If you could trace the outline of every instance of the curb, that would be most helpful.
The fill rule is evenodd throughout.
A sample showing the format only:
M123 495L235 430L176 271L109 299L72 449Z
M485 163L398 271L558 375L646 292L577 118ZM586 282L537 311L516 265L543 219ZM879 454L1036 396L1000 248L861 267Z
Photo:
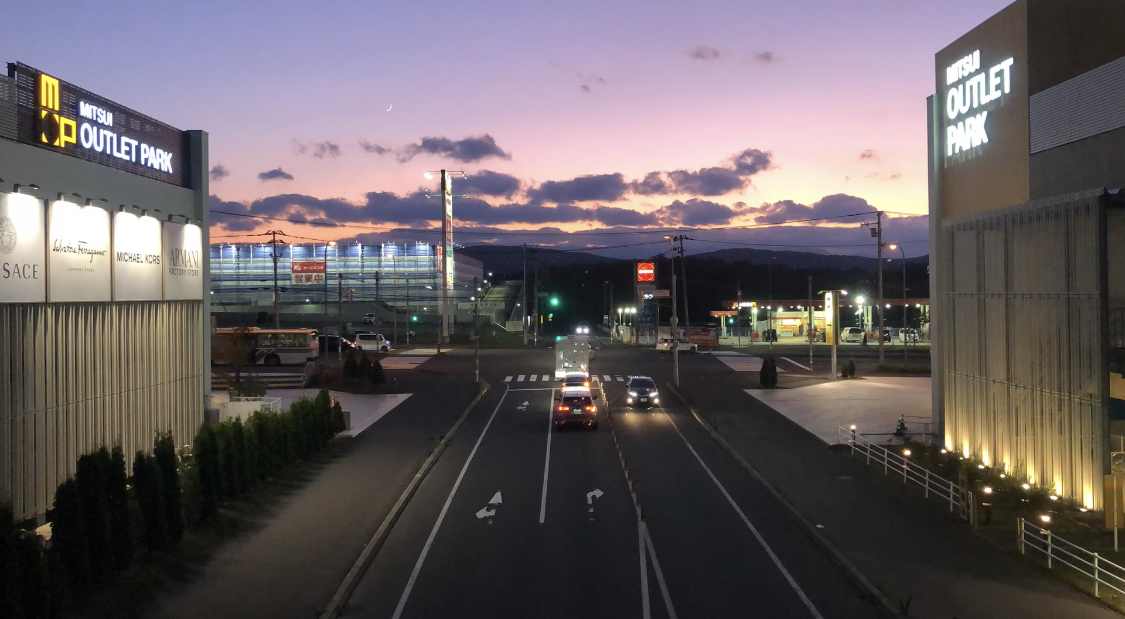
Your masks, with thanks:
M434 449L404 490L373 536L369 541L347 574L326 608L320 615L320 619L336 619L354 591L363 575L372 562L409 501L442 454L460 427L491 386L482 382L478 394L458 418L439 444Z
M808 534L848 576L861 592L879 602L878 606L887 617L898 619L904 616L894 608L889 599L871 583L853 563L848 559L771 484L751 465L701 416L695 406L689 404L674 386L667 384L666 388L688 409L696 420L729 455L749 474L766 489L773 499L787 511L805 529Z

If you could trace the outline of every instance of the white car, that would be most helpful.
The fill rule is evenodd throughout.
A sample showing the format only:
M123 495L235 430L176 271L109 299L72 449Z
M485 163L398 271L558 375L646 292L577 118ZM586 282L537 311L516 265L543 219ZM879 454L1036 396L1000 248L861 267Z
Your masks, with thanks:
M365 351L390 352L391 347L389 341L381 334L375 333L357 333L353 346L358 350Z
M859 327L850 327L844 329L841 335L841 341L847 343L862 343L864 336L864 330Z
M677 349L681 352L688 352L693 353L698 352L698 346L688 341L679 341L677 344ZM670 338L662 338L656 345L656 350L665 352L672 351L673 343Z

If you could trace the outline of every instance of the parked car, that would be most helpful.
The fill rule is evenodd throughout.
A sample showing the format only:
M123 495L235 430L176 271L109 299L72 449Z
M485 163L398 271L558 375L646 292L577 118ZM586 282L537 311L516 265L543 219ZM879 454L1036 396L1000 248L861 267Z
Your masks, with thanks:
M358 350L363 351L369 351L388 352L392 349L389 342L382 334L374 333L358 333L352 345Z
M690 342L684 341L679 341L677 344L677 349L681 352L698 352L698 346ZM672 350L673 343L671 338L662 338L656 345L656 350L664 352L668 352Z
M849 327L844 329L841 334L841 341L845 343L863 343L865 337L865 333L863 329L859 327Z
M367 313L363 318L363 324L375 324L376 315L373 313Z

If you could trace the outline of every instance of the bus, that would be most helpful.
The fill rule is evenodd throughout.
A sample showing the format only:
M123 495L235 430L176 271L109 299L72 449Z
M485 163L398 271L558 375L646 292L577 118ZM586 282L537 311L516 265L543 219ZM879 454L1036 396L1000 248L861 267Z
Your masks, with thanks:
M300 364L315 360L319 353L319 344L317 331L310 329L263 329L255 327L247 328L213 328L212 339L212 363L217 364L232 364L232 358L237 356L247 360L248 364L263 364L269 366Z

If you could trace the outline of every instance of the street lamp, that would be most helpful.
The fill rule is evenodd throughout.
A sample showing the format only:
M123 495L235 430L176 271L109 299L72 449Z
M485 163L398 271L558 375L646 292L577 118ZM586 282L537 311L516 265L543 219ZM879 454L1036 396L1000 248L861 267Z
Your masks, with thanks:
M902 257L903 270L903 326L902 337L904 349L904 363L908 361L908 353L906 336L908 307L906 301L907 296L906 279L906 262L904 250L900 244L892 243L887 246L889 250L899 250Z

